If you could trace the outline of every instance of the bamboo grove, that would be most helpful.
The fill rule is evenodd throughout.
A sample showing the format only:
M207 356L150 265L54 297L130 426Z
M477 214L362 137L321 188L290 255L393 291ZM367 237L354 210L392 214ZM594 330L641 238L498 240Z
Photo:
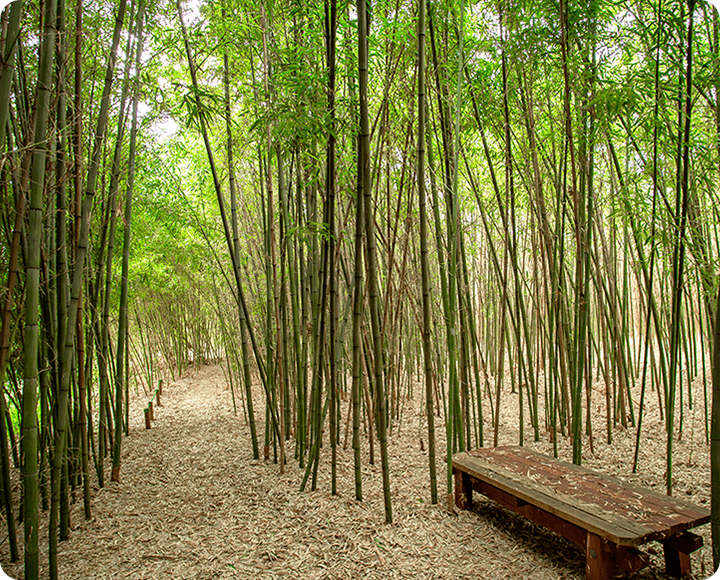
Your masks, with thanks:
M93 489L121 479L121 450L132 392L181 375L191 366L222 359L235 409L249 425L250 441L238 441L238 450L284 467L293 460L305 471L300 487L316 489L318 470L327 468L336 494L338 452L353 449L355 498L363 500L362 464L380 462L387 523L393 520L389 434L400 426L409 397L424 401L430 498L453 491L449 463L454 452L497 443L506 400L518 401L517 444L545 438L572 442L572 460L579 464L597 437L611 442L616 429L635 430L634 470L641 470L645 402L656 398L664 420L667 493L673 491L673 442L683 434L685 414L697 405L703 409L705 445L713 444L713 508L720 503L720 400L717 310L720 224L717 184L720 164L720 25L718 13L708 2L504 0L497 2L369 0L345 1L141 0L16 0L2 12L0 100L0 163L2 322L0 425L3 512L13 559L24 558L26 580L39 576L39 544L47 530L50 578L57 578L58 541L69 538L69 503L82 497L85 517L91 518ZM703 401L693 400L692 383L702 383ZM590 412L591 404L603 408L601 424ZM720 533L720 511L712 530Z

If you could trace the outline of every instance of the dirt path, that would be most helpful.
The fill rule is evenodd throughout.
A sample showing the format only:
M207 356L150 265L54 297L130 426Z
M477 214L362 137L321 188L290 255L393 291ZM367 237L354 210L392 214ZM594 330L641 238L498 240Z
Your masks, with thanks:
M337 498L330 495L328 458L322 457L317 492L298 492L302 474L293 460L282 475L277 464L251 460L249 432L240 413L236 417L220 366L210 367L166 387L152 430L144 430L141 398L131 401L131 436L124 440L122 481L94 491L92 521L83 522L80 504L73 507L73 531L69 541L61 543L60 576L63 580L112 579L207 579L230 578L384 579L388 578L439 579L584 579L584 556L574 545L483 501L471 512L449 515L442 500L439 506L430 505L426 453L420 450L421 415L418 409L407 410L403 424L392 433L391 456L394 524L384 525L380 470L366 465L363 474L364 502L355 502L351 449L340 453ZM702 568L710 564L708 547L693 558L698 579L707 577ZM22 565L11 565L2 546L2 569L13 578L22 578ZM657 567L636 574L635 579L666 578ZM440 490L446 489L442 449L438 449ZM45 536L40 539L43 551L47 543Z

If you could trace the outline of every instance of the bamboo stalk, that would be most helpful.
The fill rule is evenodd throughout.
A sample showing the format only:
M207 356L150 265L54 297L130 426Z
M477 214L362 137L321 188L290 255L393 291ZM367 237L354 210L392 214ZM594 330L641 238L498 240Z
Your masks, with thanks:
M437 476L436 472L434 408L433 402L431 348L430 279L427 234L427 212L425 164L425 125L426 115L425 56L426 0L420 0L418 22L418 113L417 178L419 198L422 301L422 337L425 389L428 436L428 456L432 504L437 504Z
M36 97L36 110L30 186L29 223L27 227L26 278L26 312L24 333L25 361L22 407L22 434L24 457L22 469L24 541L24 568L26 580L37 580L39 571L38 504L38 439L37 406L39 332L38 321L40 250L42 235L42 215L48 129L48 120L50 104L53 56L56 31L56 0L48 0L45 5L44 26L41 37Z

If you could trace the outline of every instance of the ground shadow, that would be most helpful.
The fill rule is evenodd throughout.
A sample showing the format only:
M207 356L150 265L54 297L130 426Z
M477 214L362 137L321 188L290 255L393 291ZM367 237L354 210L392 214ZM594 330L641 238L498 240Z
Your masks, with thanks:
M559 578L585 578L585 553L579 546L515 513L486 498L476 495L473 499L472 511L489 523L499 533L505 534L511 541L523 549L534 553L549 567L559 571ZM653 542L642 546L643 550L651 555L652 565L634 574L624 574L619 570L615 577L630 580L672 580L665 572L661 545ZM703 577L695 565L692 578L699 579Z

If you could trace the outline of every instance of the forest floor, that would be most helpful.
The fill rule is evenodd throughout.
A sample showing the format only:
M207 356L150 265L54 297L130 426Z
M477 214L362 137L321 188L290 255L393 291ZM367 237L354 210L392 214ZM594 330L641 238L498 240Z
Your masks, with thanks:
M123 440L121 481L93 491L93 517L88 521L83 520L81 494L73 507L71 539L60 544L59 573L62 580L114 579L195 580L235 578L358 579L584 579L584 555L576 546L485 500L476 501L473 510L449 514L445 497L444 432L441 420L437 420L439 504L430 503L426 429L419 386L413 401L407 401L402 423L394 426L389 442L394 524L385 525L380 465L368 465L366 448L363 453L363 502L354 501L352 448L338 451L338 496L330 495L329 444L322 450L317 491L299 492L303 472L292 459L282 475L278 464L252 459L248 429L238 402L238 415L234 414L230 393L220 366L209 366L166 386L151 430L145 430L142 410L148 397L131 396L130 436ZM593 409L595 436L593 455L585 442L584 461L587 466L663 492L665 437L657 409L657 397L649 397L638 475L631 474L635 429L615 428L613 445L605 443L604 398L597 394ZM675 447L675 494L710 507L709 447L705 443L702 391L697 385L695 410L685 411L683 436ZM504 395L499 443L517 444L518 422L517 395ZM695 530L705 537L705 546L693 555L694 579L712 576L709 524ZM654 565L631 577L639 580L664 580L661 545L647 544ZM10 563L6 538L0 547L1 568L12 578L23 578L22 563ZM553 446L545 432L535 444L529 425L526 429L526 446L551 455ZM47 531L41 527L41 573L47 577ZM567 441L560 442L560 457L572 457Z

